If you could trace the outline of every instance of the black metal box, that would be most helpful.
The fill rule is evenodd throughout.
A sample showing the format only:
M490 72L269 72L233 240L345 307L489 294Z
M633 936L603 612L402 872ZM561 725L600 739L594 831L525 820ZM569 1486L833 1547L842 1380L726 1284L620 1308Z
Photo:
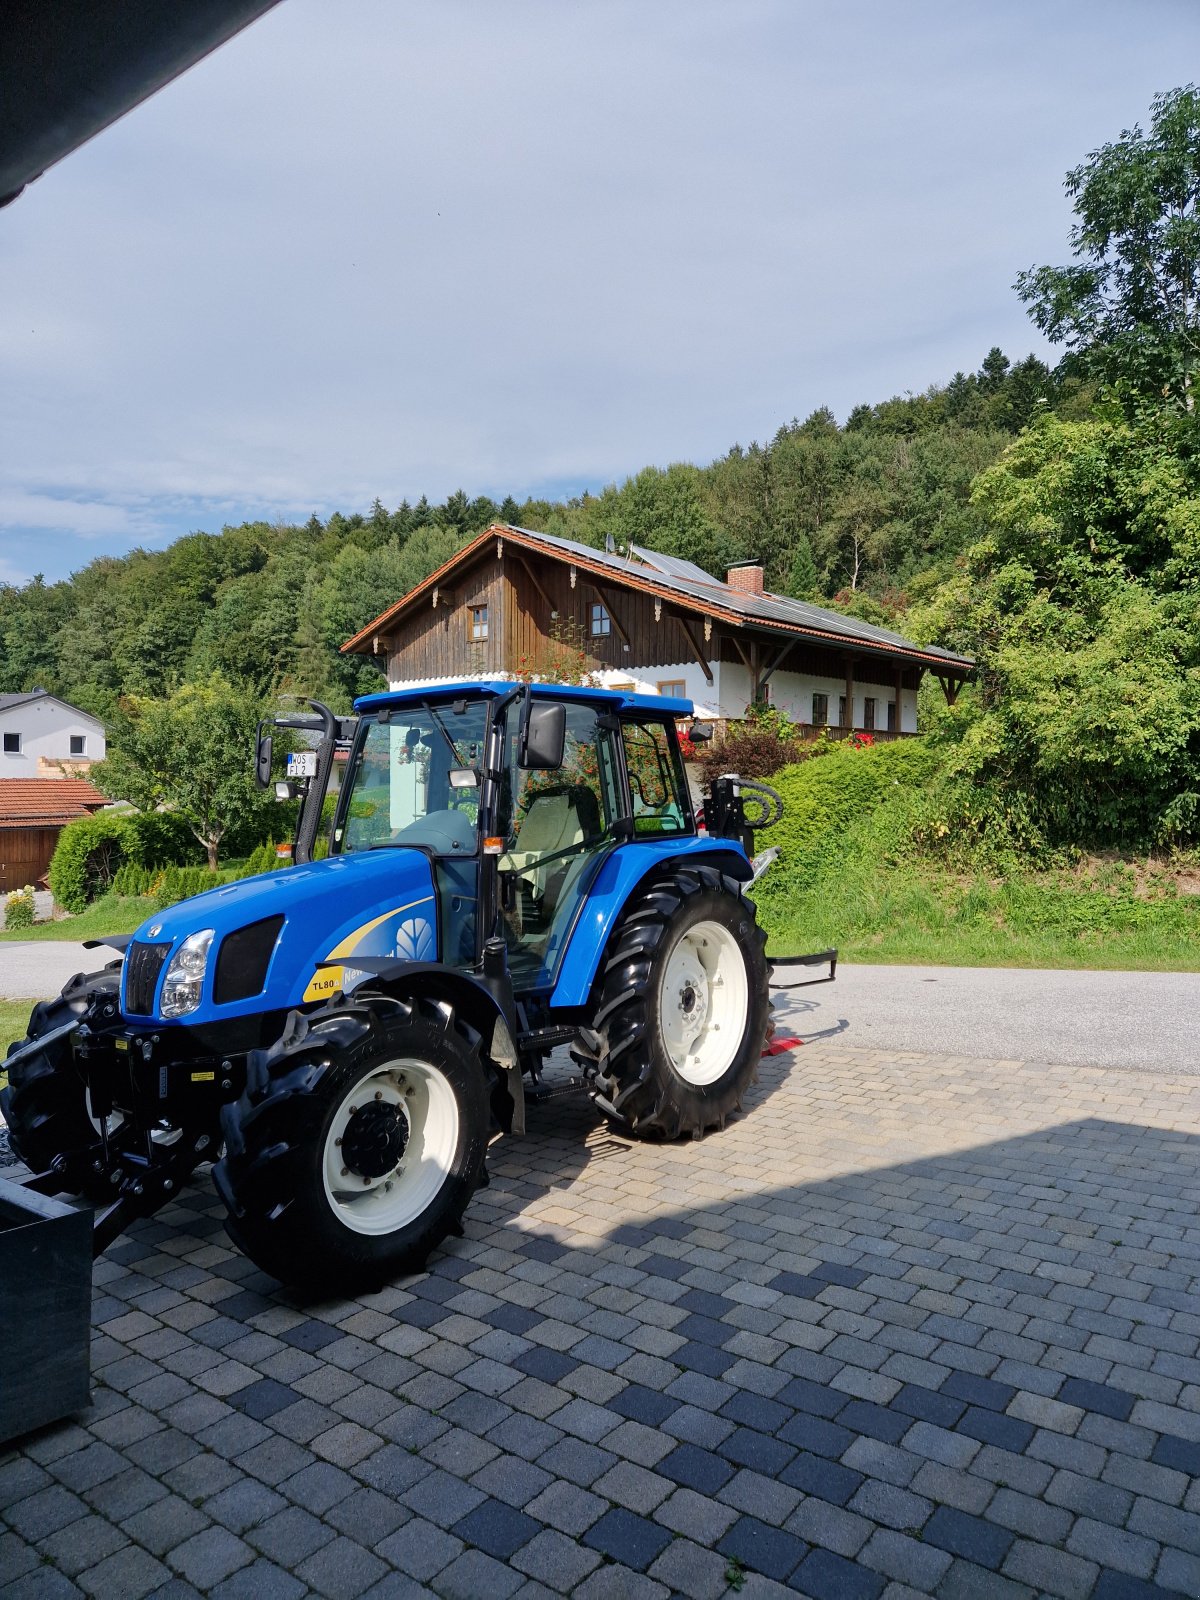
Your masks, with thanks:
M90 1400L90 1317L92 1266L92 1213L36 1193L11 1182L0 1180L0 1417L0 1444L86 1407Z

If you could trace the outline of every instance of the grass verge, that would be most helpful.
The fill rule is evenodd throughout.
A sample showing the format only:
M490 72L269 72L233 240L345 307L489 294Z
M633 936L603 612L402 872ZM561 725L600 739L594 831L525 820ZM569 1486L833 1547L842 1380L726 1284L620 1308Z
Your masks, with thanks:
M785 798L784 820L761 841L782 846L782 856L755 891L770 953L782 956L835 945L845 961L900 964L1187 971L1200 970L1200 881L1195 870L1175 870L1160 862L1110 859L1039 871L1016 863L1005 869L955 870L922 852L913 841L922 792L933 776L932 756L915 742L854 753L849 750L786 769L773 779Z
M27 1023L35 1001L31 999L0 999L0 1088L6 1087L7 1075L3 1067L3 1057L7 1055L10 1044L25 1037Z
M29 928L0 933L0 941L14 942L35 941L78 941L113 934L131 933L160 907L158 902L148 898L107 895L78 915L69 916L50 922L37 923Z

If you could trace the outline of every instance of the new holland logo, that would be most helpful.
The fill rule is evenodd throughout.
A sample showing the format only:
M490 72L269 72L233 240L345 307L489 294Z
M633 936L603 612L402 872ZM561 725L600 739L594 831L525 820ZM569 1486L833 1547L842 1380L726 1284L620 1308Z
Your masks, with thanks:
M418 961L433 960L435 940L432 925L425 918L410 918L400 924L397 930L395 948L397 957L405 960Z

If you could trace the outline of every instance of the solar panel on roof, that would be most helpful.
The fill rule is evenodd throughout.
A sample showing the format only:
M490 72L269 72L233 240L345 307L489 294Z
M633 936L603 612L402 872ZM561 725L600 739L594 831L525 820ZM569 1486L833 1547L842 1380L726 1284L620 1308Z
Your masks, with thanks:
M723 588L723 582L687 559L662 554L632 543L627 548L646 565L665 575Z

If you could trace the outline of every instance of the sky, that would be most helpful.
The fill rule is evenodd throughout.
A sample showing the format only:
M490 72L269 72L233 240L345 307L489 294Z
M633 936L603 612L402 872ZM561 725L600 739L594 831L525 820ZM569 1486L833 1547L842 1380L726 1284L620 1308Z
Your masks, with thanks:
M1069 258L1065 171L1147 114L1153 94L1200 75L1200 10L1194 0L509 0L285 0L258 22L42 177L0 215L0 582L62 577L95 558L252 518L291 520L452 493L570 496L679 459L703 463L828 404L838 414L978 368L989 347L1053 357L1011 288L1019 269Z

